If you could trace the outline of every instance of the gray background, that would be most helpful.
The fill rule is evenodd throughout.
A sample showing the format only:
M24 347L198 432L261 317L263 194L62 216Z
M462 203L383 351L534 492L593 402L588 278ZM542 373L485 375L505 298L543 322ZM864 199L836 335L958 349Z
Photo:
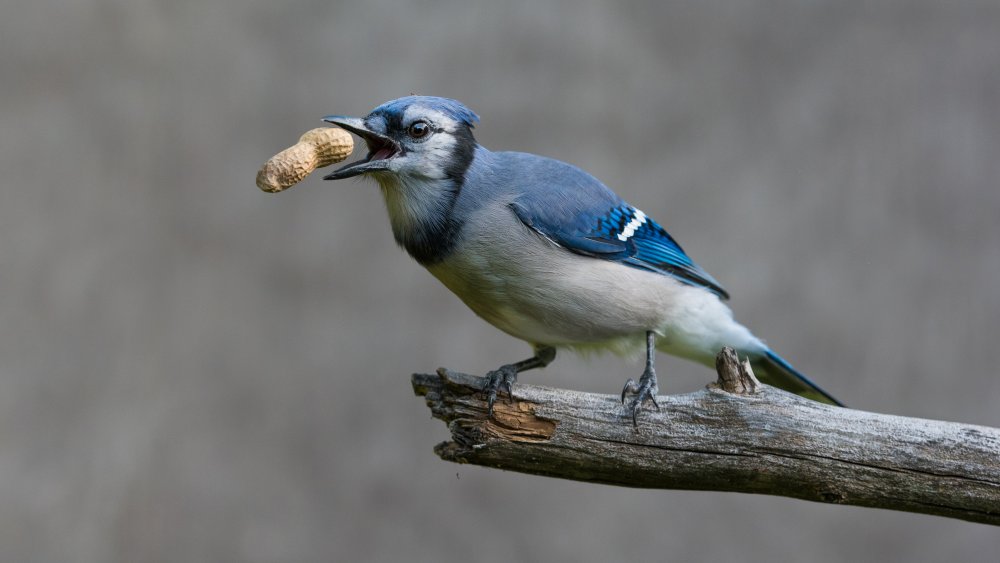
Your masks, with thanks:
M409 374L443 365L477 373L526 355L527 347L483 323L393 244L378 189L364 182L325 183L314 177L283 195L265 195L253 185L257 167L328 113L363 114L383 101L413 92L458 97L482 115L478 139L491 148L533 151L579 164L667 226L695 259L731 290L736 316L848 405L868 410L1000 426L995 344L1000 328L1000 10L998 3L921 1L862 3L463 2L195 1L45 1L7 4L0 20L0 553L4 561L669 560L992 560L1000 541L994 528L938 518L734 494L625 490L445 464L430 450L447 432L410 390ZM563 357L524 381L612 393L641 368L635 360ZM661 356L661 378L665 392L695 391L713 376L704 368Z

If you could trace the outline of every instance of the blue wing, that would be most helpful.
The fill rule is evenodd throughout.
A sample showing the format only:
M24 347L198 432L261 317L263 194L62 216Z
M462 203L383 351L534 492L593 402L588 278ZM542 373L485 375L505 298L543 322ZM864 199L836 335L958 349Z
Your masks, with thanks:
M670 276L690 285L704 288L727 300L729 295L713 277L691 260L677 242L655 221L627 203L598 181L577 168L561 163L557 164L567 168L558 170L559 174L549 174L534 177L560 178L559 185L538 186L523 192L510 206L521 221L543 236L569 250L580 254L619 262L626 265ZM545 168L557 168L555 161L548 161Z

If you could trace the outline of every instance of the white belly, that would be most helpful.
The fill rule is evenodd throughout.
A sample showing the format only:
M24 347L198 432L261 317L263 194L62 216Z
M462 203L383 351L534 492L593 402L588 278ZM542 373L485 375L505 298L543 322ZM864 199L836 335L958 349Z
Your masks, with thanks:
M658 333L657 347L665 352L703 362L710 362L724 343L742 349L759 341L733 319L729 308L710 292L684 284L670 277L599 259L579 255L558 247L518 222L510 233L469 232L460 248L443 262L427 268L482 318L511 335L531 343L582 349L601 348L626 354L643 347L647 330Z

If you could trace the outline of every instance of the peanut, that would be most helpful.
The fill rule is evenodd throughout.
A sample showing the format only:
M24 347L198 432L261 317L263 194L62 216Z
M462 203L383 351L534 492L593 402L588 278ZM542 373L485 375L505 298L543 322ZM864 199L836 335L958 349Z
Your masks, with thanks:
M260 169L256 178L256 184L261 190L271 193L280 192L298 183L317 168L325 167L344 160L353 152L353 139L347 131L339 128L318 128L309 131L302 135L297 144L274 155Z

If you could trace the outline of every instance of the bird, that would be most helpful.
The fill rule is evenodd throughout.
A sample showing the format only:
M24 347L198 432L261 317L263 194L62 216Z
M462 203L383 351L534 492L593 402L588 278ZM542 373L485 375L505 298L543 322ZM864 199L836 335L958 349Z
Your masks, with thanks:
M472 133L480 117L456 99L411 95L380 104L364 117L328 115L323 120L358 136L367 146L367 155L324 176L324 181L359 177L373 179L382 192L395 242L487 323L532 346L532 357L488 371L482 391L491 417L498 392L510 397L519 373L549 365L560 348L582 353L608 351L622 355L645 353L645 367L638 379L627 379L620 400L636 427L640 411L648 404L660 409L656 399L659 389L654 363L657 350L712 367L719 350L727 345L748 360L761 381L814 400L838 406L844 405L803 375L736 320L726 303L730 294L690 257L661 225L583 170L566 162L523 152L491 151L479 144Z

